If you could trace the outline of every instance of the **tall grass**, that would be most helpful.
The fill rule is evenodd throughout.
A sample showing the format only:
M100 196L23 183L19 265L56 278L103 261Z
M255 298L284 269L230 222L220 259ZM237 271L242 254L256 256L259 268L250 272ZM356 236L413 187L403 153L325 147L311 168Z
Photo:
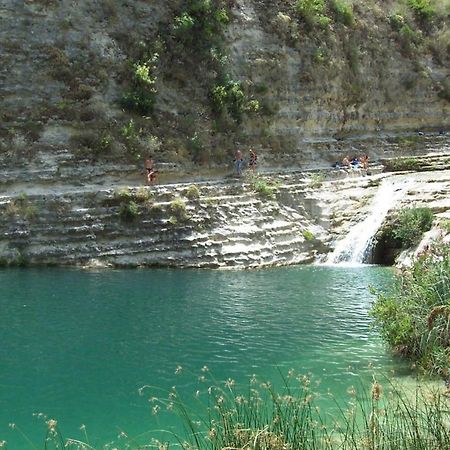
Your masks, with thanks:
M438 393L428 396L418 389L410 399L392 385L388 385L388 396L384 398L381 385L375 380L370 391L358 393L352 389L350 400L341 404L337 402L332 411L322 412L316 401L316 394L312 392L310 380L307 376L284 378L284 387L278 392L268 382L251 385L243 391L235 388L231 379L221 387L210 388L210 398L207 407L207 416L202 419L203 429L199 429L181 402L176 405L190 430L185 447L204 450L242 449L265 450L297 449L312 450L359 450L450 449L450 432L447 424L448 412L445 400Z
M379 294L371 312L382 335L389 345L398 352L411 358L424 371L440 375L446 379L450 379L449 369L450 363L450 245L439 242L419 256L411 268L404 271L400 276L396 287L390 294Z
M349 398L341 401L333 399L335 407L321 411L319 394L312 391L312 381L308 376L295 374L292 370L284 377L281 388L275 389L270 382L261 382L254 375L248 385L239 388L231 378L219 384L207 374L204 367L205 373L202 377L206 389L197 392L195 397L204 399L194 413L174 388L162 398L151 397L153 414L167 409L177 415L185 431L179 435L174 434L165 442L158 441L146 435L143 443L137 443L138 439L119 435L120 440L97 448L90 443L85 429L86 442L74 439L64 439L58 429L57 422L51 419L47 421L47 433L44 445L45 450L54 449L84 450L117 449L151 449L166 450L170 448L197 450L301 450L450 450L450 436L448 399L437 391L427 391L421 388L407 394L386 380L384 387L375 378L371 387L349 390ZM145 386L139 390L142 395L155 392L155 387Z

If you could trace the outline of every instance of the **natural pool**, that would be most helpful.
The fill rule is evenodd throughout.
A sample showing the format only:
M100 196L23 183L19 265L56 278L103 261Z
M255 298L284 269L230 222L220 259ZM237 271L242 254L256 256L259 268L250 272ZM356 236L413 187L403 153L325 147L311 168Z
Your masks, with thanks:
M166 429L176 425L173 416L167 413L153 415L149 395L161 395L159 390L147 389L144 396L139 396L139 387L150 384L167 392L174 385L190 402L196 390L207 389L197 380L205 364L217 380L233 379L245 385L254 373L260 378L275 381L292 367L298 373L312 373L318 390L326 392L329 387L335 395L344 397L349 386L370 383L373 370L386 373L393 369L404 370L386 352L377 334L371 330L367 313L372 299L368 285L385 290L393 281L392 270L367 265L356 268L309 266L253 271L135 270L85 271L61 269L7 269L0 271L0 303L2 315L0 357L0 440L6 440L10 449L32 448L17 429L11 429L8 424L13 423L41 448L47 426L33 413L42 413L57 420L64 436L85 439L80 426L85 424L91 443L98 445L115 440L122 431L131 437L155 429ZM181 374L175 374L177 366L182 366Z

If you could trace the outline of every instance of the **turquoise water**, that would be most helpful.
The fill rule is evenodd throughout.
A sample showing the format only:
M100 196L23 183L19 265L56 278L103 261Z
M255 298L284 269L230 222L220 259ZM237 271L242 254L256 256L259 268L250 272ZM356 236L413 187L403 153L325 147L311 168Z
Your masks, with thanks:
M40 446L46 431L44 421L36 412L57 419L63 435L84 440L80 425L85 424L91 444L111 442L122 431L131 436L157 429L174 427L174 418L168 414L153 415L148 396L161 395L156 389L145 389L145 395L139 395L139 387L153 385L167 392L174 384L189 400L197 389L205 389L197 379L206 364L217 380L233 379L244 385L254 373L262 379L276 380L279 372L286 373L291 367L299 373L311 373L324 392L330 387L336 395L345 395L348 388L370 378L373 368L385 372L397 367L369 326L368 309L373 299L368 290L369 284L383 290L393 282L390 269L375 267L346 268L309 266L255 271L135 270L87 271L55 269L11 269L0 271L0 303L2 315L0 357L0 441L5 438L10 449L30 448L21 432ZM177 366L182 366L181 374L175 374ZM21 431L8 427L13 422Z

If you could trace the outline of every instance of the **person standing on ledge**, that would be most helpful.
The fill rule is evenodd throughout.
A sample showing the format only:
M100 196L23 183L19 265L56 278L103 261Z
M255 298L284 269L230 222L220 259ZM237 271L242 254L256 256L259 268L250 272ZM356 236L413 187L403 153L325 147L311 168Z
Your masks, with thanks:
M250 154L249 161L249 165L250 169L254 171L256 170L257 160L257 156L256 152L252 149L251 148L249 152Z
M146 158L145 164L145 168L147 172L147 184L153 184L155 183L158 171L154 169L154 161L150 155L147 160Z
M235 153L235 159L234 159L236 171L237 176L241 176L242 170L242 165L243 161L242 152L239 150L238 149Z

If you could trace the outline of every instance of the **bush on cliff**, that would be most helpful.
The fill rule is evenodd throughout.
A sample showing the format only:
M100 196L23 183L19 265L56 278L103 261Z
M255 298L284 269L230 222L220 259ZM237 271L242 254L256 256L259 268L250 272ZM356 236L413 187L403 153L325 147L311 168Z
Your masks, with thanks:
M429 373L439 374L445 378L449 379L450 361L450 246L441 244L432 250L428 251L419 257L411 268L404 271L399 277L397 285L390 294L379 294L372 308L371 313L375 320L375 324L384 339L396 352L409 357L423 370Z
M424 232L430 230L434 218L432 211L428 208L408 208L400 210L400 211L391 223L386 226L383 231L383 238L386 239L396 241L402 249L408 248L418 244Z

